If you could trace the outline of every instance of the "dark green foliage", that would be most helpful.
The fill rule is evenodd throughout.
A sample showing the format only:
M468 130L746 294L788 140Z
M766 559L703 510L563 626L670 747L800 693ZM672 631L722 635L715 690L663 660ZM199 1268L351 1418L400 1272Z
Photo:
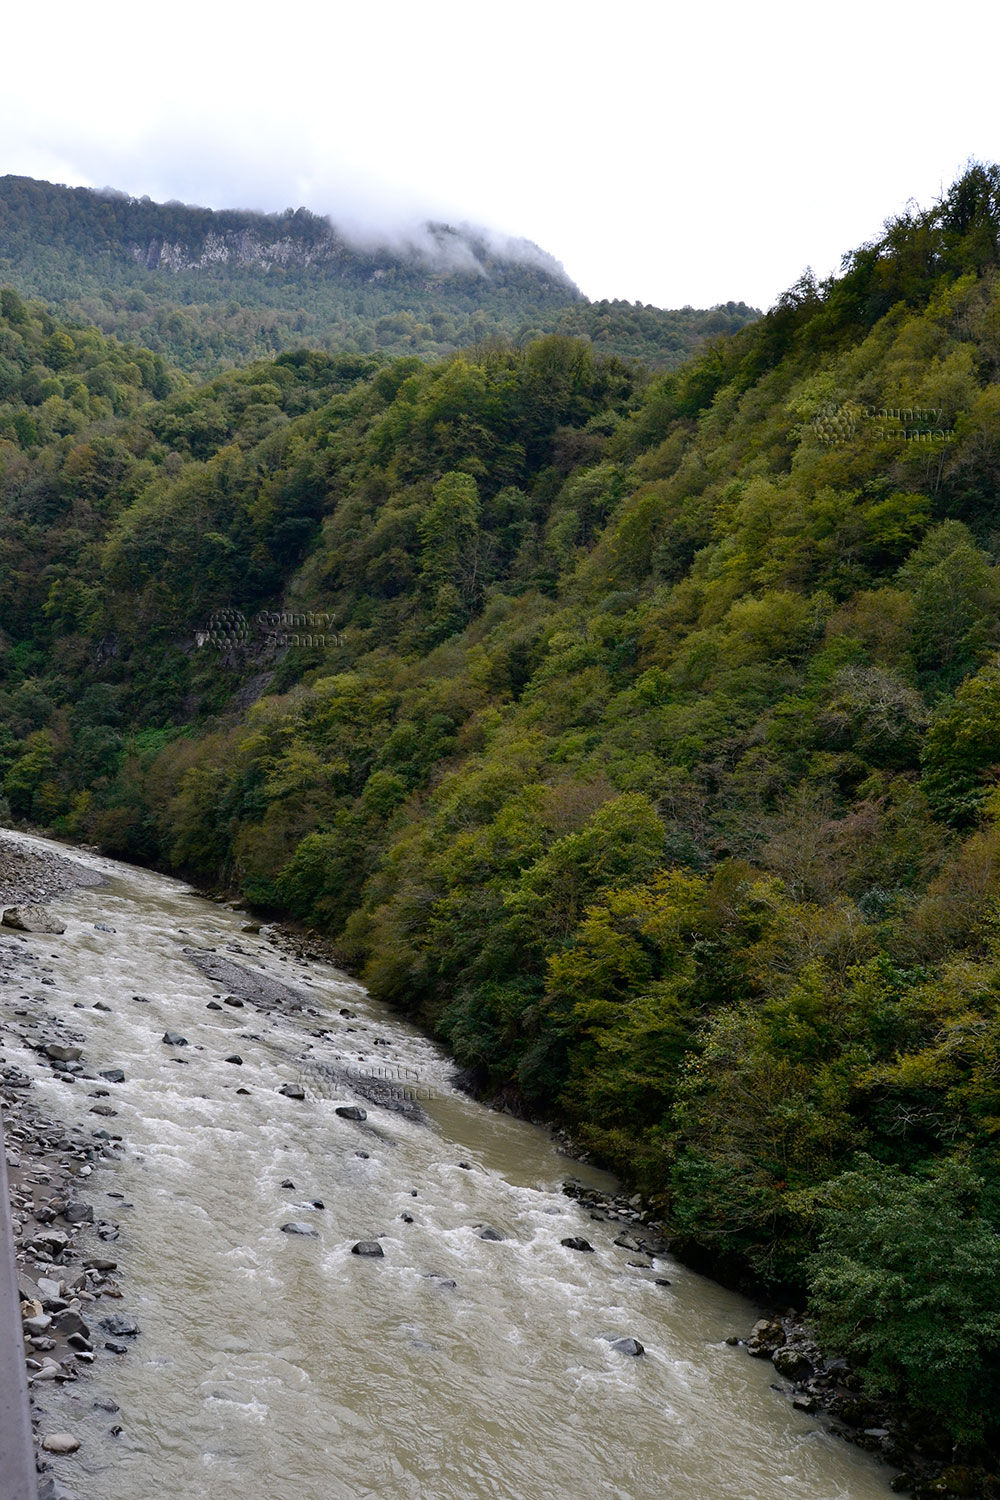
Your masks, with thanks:
M995 1294L1000 1273L1000 1234L981 1209L983 1184L967 1166L946 1161L925 1177L913 1178L864 1158L857 1170L845 1173L818 1195L819 1246L808 1265L812 1304L822 1337L859 1363L868 1392L903 1396L918 1412L943 1422L957 1441L980 1442L995 1432L997 1400L1000 1395L1000 1312Z

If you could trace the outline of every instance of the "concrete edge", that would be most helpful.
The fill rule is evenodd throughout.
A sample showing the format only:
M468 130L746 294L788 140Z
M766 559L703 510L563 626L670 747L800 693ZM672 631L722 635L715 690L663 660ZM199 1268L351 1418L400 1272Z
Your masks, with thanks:
M0 1119L0 1474L2 1478L3 1500L37 1500L38 1493L34 1445L30 1416L15 1250L11 1218L11 1206L3 1128Z

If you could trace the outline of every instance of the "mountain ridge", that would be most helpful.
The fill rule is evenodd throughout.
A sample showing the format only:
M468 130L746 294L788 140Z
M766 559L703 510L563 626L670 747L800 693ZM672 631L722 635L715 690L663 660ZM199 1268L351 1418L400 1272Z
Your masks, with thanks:
M589 302L556 259L532 242L432 221L372 244L302 207L274 215L236 209L207 209L175 202L159 204L112 190L66 187L10 175L0 178L0 278L25 296L40 297L59 313L149 348L187 371L201 375L298 346L437 358L490 338L522 343L546 331L589 337L599 351L667 368L676 364L707 338L732 331L759 316L756 310L734 301L714 310L664 310L621 302Z

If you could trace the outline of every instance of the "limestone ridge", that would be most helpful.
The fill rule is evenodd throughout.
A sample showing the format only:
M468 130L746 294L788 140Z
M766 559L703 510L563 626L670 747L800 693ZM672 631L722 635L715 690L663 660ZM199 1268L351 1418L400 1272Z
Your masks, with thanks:
M344 278L379 282L392 273L503 280L526 270L563 303L580 298L580 293L554 258L527 240L494 237L482 230L430 222L399 233L390 244L353 245L329 219L301 208L274 215L244 210L214 210L173 202L161 204L113 191L60 186L8 175L0 179L0 258L12 257L26 231L53 246L135 262L147 271L188 272L224 267L269 271L321 266Z

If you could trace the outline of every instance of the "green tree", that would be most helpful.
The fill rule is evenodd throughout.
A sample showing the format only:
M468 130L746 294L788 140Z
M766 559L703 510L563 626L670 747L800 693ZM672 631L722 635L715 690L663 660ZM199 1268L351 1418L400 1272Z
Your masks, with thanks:
M943 1161L924 1177L909 1177L898 1170L863 1157L856 1170L838 1176L815 1195L819 1241L809 1266L810 1306L823 1341L858 1363L866 1390L874 1394L901 1395L960 1440L983 1441L996 1431L1000 1380L1000 1317L996 1293L1000 1272L1000 1234L981 1210L982 1181L960 1161Z

